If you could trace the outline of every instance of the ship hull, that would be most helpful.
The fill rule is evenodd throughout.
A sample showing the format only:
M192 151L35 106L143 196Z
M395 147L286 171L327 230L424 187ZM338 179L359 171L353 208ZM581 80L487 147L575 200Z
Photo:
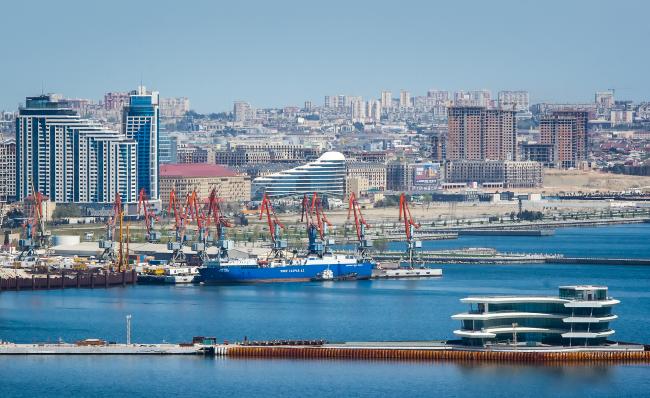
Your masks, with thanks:
M296 282L309 281L316 277L318 273L322 272L328 268L333 271L335 278L338 278L355 273L357 274L356 279L371 279L373 264L370 262L361 262L354 264L324 264L292 265L273 267L258 267L226 266L206 267L199 269L202 281L207 284L261 283L286 282Z

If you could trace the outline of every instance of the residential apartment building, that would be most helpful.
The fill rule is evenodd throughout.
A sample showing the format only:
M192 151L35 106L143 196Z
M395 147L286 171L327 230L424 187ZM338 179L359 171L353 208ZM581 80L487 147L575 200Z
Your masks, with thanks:
M515 111L511 110L494 109L476 106L451 106L448 111L448 129L446 145L446 154L447 160L516 160L517 156Z
M16 196L16 146L15 139L8 139L0 142L0 202L9 201L13 201Z
M489 161L450 161L446 165L445 179L447 183L472 183L498 185L504 188L528 188L541 186L543 182L543 168L541 163L528 161Z
M385 191L387 182L386 165L382 163L358 162L353 161L347 163L346 193L349 193L353 191L358 195L370 191ZM358 189L351 189L351 186L356 186Z
M114 200L117 191L125 202L135 202L137 198L137 142L118 132L109 130L94 122L81 119L78 113L57 97L48 95L27 98L25 107L21 107L16 122L16 170L15 175L16 199L22 201L35 190L48 197L52 202L109 203Z
M553 146L553 166L559 168L571 168L578 167L580 162L588 160L588 112L575 110L556 110L542 117L540 121L540 143Z
M177 163L183 164L192 163L204 163L215 164L216 160L215 152L212 148L190 147L182 147L177 149L176 153Z
M321 151L317 148L307 147L302 145L267 143L253 143L251 144L237 144L226 150L216 151L215 156L215 163L232 166L241 166L251 164L255 164L273 162L291 162L315 160Z
M528 112L530 104L529 103L529 93L526 91L500 91L498 94L498 106L503 109L514 110L518 112Z
M188 97L177 97L175 98L161 98L159 106L160 106L160 112L161 116L166 117L181 117L190 110L190 103Z

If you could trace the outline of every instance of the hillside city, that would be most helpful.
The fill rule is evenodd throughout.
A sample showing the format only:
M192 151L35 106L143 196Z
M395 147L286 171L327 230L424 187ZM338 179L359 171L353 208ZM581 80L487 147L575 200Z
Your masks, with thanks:
M478 193L510 191L571 194L644 189L642 179L625 184L624 179L612 178L612 173L643 176L650 176L650 102L637 103L617 98L615 89L595 93L593 102L576 104L530 103L528 91L499 91L495 97L489 90L461 91L428 90L425 95L413 95L408 91L382 91L375 100L349 95L326 95L320 105L306 100L303 105L278 108L255 107L244 101L236 101L230 111L201 114L193 111L187 97L166 98L141 86L130 92L107 92L100 101L50 94L28 97L20 109L2 112L0 155L0 185L5 202L22 201L36 190L55 203L76 203L91 209L110 208L118 191L125 203L135 203L143 187L149 198L166 203L172 188L184 196L197 187L204 198L214 186L223 201L244 203L258 199L289 171L314 162L325 152L340 152L344 165L331 193L340 198L352 192L372 203L399 192L425 195L436 202L476 200ZM562 187L562 179L571 183Z

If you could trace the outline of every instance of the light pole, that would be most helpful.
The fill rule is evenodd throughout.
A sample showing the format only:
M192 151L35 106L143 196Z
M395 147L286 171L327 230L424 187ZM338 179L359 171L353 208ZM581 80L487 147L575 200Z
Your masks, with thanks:
M130 314L128 315L126 315L126 341L127 345L130 345L131 343L131 321L132 315Z

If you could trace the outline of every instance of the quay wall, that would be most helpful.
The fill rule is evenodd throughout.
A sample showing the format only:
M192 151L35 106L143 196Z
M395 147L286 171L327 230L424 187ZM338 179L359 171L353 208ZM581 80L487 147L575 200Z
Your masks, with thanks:
M30 277L20 277L22 276L0 278L0 291L40 290L74 288L104 288L116 286L134 285L137 281L137 275L135 270L128 271L103 273L96 273L85 271L66 271L59 273L51 273L40 275L33 275Z
M435 361L499 362L508 363L543 363L566 362L650 362L650 351L645 350L613 351L552 352L479 351L440 349L402 349L380 348L346 348L324 347L271 347L249 346L229 346L226 351L227 357L242 358L282 358L315 359L408 360Z

